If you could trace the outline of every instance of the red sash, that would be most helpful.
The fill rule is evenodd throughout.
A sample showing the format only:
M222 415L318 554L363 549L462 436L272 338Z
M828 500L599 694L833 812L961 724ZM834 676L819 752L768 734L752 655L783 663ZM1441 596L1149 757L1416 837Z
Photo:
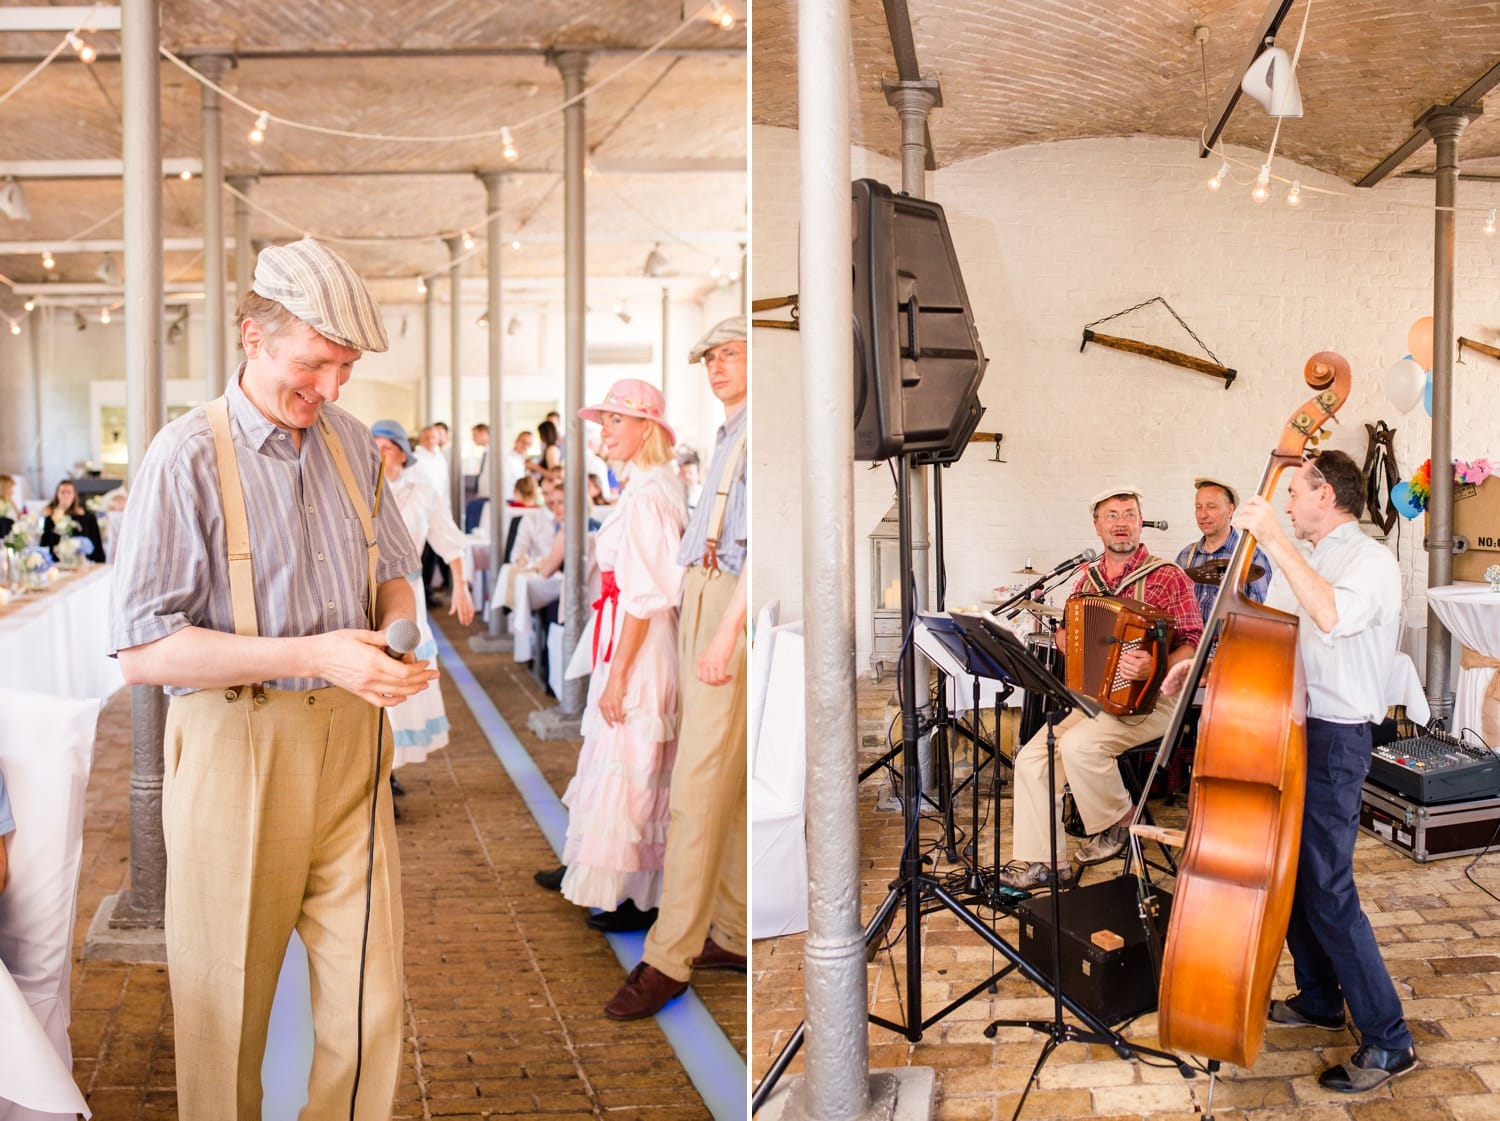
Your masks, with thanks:
M610 635L604 655L604 661L610 661L613 650L613 625L618 607L619 590L613 570L601 570L601 595L592 605L596 615L593 639L593 665L597 666L599 659L599 650L600 634L604 626L604 608L606 604L610 605Z

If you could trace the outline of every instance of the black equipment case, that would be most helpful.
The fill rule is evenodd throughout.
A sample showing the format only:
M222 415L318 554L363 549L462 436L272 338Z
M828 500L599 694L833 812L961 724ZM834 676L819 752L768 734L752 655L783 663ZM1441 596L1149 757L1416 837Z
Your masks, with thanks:
M1421 864L1436 859L1473 854L1484 850L1500 837L1500 798L1493 797L1434 805L1422 805L1367 781L1363 786L1360 813L1360 829Z
M1154 949L1149 943L1146 925L1141 917L1135 876L1122 876L1063 892L1060 898L1062 975L1062 992L1107 1023L1114 1024L1157 1008L1161 941L1165 939L1172 895L1155 887L1149 889L1157 911L1153 923L1157 943ZM1049 894L1041 894L1017 906L1020 929L1019 949L1022 956L1045 976L1052 979L1052 902ZM1095 935L1113 932L1125 945L1108 950L1095 941Z

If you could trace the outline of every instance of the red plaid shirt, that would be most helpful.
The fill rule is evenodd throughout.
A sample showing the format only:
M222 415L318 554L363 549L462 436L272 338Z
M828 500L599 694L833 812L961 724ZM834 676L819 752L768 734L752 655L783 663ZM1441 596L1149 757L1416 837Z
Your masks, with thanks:
M1147 604L1172 615L1175 621L1174 652L1184 644L1196 648L1202 638L1203 622L1194 593L1192 582L1176 564L1166 563L1147 574L1142 597ZM1096 574L1098 584L1106 588L1108 594L1117 594L1120 588L1131 582L1132 576L1151 556L1145 545L1140 545L1129 559L1120 578L1112 583L1106 577L1103 568L1103 558L1088 565L1074 585L1070 595L1095 594L1095 581L1089 578L1091 573Z

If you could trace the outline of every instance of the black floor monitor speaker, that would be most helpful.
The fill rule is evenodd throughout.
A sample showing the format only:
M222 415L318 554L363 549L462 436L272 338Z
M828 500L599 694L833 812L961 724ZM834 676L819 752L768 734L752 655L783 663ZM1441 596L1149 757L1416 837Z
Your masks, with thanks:
M895 193L877 181L865 179L853 182L854 240L855 459L877 462L897 454L914 454L919 462L944 463L959 459L982 414L977 392L986 364L943 210L934 202Z

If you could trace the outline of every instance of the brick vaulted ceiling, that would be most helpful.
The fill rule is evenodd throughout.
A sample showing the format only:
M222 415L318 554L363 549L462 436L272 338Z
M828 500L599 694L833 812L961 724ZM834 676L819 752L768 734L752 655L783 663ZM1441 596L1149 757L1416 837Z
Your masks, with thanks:
M228 91L276 117L341 129L397 136L453 136L543 118L513 133L520 156L510 164L496 138L430 144L333 138L273 124L261 146L247 141L254 113L226 102L222 111L225 173L253 176L252 240L285 240L306 232L365 241L338 244L367 276L414 284L417 275L445 273L450 255L441 238L469 228L480 239L481 251L464 265L465 276L483 276L485 190L476 170L503 170L501 230L522 248L505 250L505 276L555 278L563 274L563 116L563 81L547 52L578 49L589 53L586 86L613 79L587 102L589 277L640 277L647 253L659 243L673 273L709 282L715 262L727 273L737 264L747 229L746 32L742 20L728 31L693 16L706 6L698 0L454 0L433 4L399 0L161 0L161 45L179 55L230 49L238 61L221 82ZM87 67L68 50L0 106L0 162L120 159L122 146L120 34L102 30L88 37L101 58ZM68 240L103 219L87 238L122 237L120 179L47 178L23 181L31 221L0 218L0 243L49 241L57 262L49 273L37 253L0 253L0 273L20 283L93 281L102 255L66 251ZM165 158L201 156L201 89L195 79L161 60L162 150ZM0 97L23 78L62 39L62 32L0 32ZM202 236L201 183L167 179L162 220L166 238ZM189 282L201 279L201 259L194 250L168 250L165 275ZM40 6L45 0L0 0L0 8ZM642 61L642 52L670 35L665 47ZM232 231L232 199L225 198L225 230ZM0 309L19 302L0 287Z
M1145 134L1196 141L1250 48L1270 0L907 0L921 77L940 79L944 106L932 112L930 130L939 167L999 149L1065 139ZM1415 118L1434 104L1447 104L1500 61L1500 4L1491 0L1294 0L1276 42L1292 52L1305 14L1309 17L1298 75L1306 115L1285 122L1277 145L1280 155L1355 183L1410 136ZM856 144L887 155L898 155L899 123L882 95L881 81L897 74L881 0L851 0L855 81L851 123ZM757 123L796 127L796 0L756 0L752 119ZM1461 138L1460 155L1465 172L1500 164L1500 106L1474 122ZM1223 133L1226 144L1267 147L1274 124L1256 104L1242 97ZM1433 167L1430 143L1402 166L1402 172ZM1202 50L1193 36L1197 25L1209 29Z

